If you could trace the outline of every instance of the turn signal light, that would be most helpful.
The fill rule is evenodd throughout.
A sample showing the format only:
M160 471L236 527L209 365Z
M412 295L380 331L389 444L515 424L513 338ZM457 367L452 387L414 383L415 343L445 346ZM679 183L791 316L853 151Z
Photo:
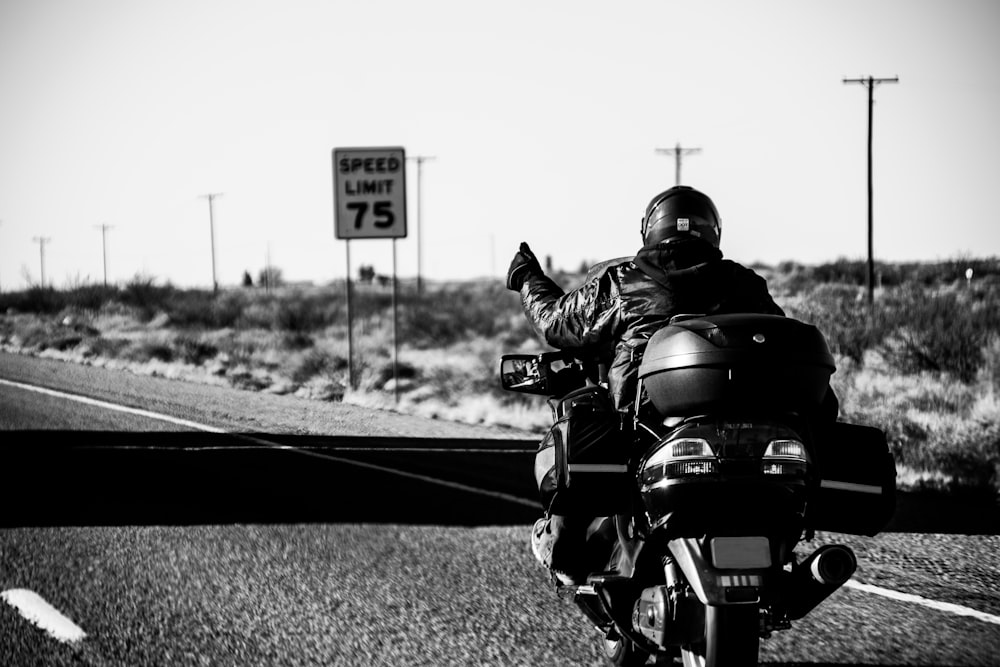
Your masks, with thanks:
M766 449L762 458L762 471L765 475L800 476L805 476L809 460L808 454L803 443L796 440L783 439L771 441Z

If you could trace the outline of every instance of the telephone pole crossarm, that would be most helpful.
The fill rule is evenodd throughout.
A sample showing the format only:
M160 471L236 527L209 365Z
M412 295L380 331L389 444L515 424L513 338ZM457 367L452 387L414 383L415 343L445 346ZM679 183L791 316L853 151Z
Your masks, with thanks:
M679 142L672 148L656 148L653 150L657 153L673 156L675 159L675 185L680 185L681 181L681 171L682 157L688 155L693 155L701 152L701 148L683 148Z
M40 287L44 289L45 285L45 254L44 250L45 244L51 241L51 238L47 237L39 237L33 237L33 241L39 243L40 261Z

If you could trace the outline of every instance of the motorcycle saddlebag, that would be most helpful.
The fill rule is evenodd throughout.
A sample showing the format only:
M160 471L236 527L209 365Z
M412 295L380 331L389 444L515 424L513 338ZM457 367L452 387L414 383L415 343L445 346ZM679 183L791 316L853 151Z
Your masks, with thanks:
M630 480L627 462L628 449L623 437L620 415L614 408L607 390L601 387L585 387L564 396L556 405L556 421L543 440L536 454L534 472L543 506L552 514L567 515L604 516L628 511Z
M888 446L884 432L878 429L844 422L836 422L816 435L815 462L819 471L820 480L808 509L806 521L810 527L819 530L859 535L874 536L887 526L895 510L896 474L894 460Z

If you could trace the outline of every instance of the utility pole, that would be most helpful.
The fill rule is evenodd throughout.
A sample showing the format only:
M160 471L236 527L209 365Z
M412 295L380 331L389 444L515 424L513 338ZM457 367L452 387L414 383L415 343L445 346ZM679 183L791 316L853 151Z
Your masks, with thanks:
M701 148L682 148L679 142L674 148L654 148L656 153L671 155L675 157L675 185L680 185L681 181L681 172L682 156L696 154L700 152Z
M94 227L102 230L102 244L103 266L103 279L104 287L107 287L108 283L107 278L107 251L106 234L107 230L114 227L106 224L101 224Z
M405 159L415 161L417 165L417 223L416 228L417 250L417 289L418 293L422 293L423 288L421 267L422 263L422 245L421 236L422 214L422 166L425 161L434 160L435 156L409 156Z
M875 275L873 253L873 165L872 153L874 89L877 84L886 83L898 83L898 77L886 78L875 78L871 76L865 78L843 79L843 84L862 84L868 89L868 122L867 145L867 172L868 218L867 240L868 250L868 302L871 307L874 303L874 291Z
M214 227L213 204L214 199L222 195L222 193L208 193L200 197L208 199L210 219L211 247L212 271L213 292L217 294L218 290L218 284L216 276L215 236Z
M268 242L266 248L265 273L265 292L269 294L271 289L271 268L270 247L270 242Z
M40 254L41 281L40 285L44 290L45 284L45 259L44 248L45 244L51 241L51 239L47 237L33 237L33 240L39 244Z

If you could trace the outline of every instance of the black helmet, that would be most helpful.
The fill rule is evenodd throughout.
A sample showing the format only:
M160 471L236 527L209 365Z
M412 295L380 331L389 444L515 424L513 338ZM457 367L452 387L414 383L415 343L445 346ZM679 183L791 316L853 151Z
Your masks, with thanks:
M720 244L721 230L721 222L715 205L708 196L690 187L678 185L666 190L652 199L647 207L642 223L642 233L644 246L690 238L699 238L718 248Z

